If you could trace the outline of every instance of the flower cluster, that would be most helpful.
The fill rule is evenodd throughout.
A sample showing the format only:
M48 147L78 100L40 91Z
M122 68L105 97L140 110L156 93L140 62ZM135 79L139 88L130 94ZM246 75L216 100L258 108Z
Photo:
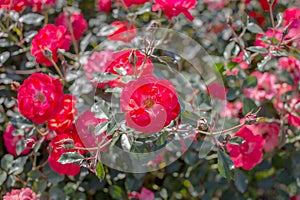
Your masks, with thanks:
M29 188L22 188L20 189L14 189L7 193L3 196L3 200L37 200L39 199L37 195Z

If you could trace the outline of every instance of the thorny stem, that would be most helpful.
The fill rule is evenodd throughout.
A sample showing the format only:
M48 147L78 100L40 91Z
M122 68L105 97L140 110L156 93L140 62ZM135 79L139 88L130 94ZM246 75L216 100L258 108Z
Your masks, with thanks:
M79 58L79 50L77 42L75 38L74 31L71 21L70 17L68 17L68 26L71 33L71 37L73 46L74 46L74 50L78 58Z
M272 7L274 3L274 0L270 0L271 2L269 4L269 9L271 21L273 29L275 29L275 23L273 13Z
M54 60L52 59L54 58L49 58L55 69L63 81L64 79L64 77L58 66Z

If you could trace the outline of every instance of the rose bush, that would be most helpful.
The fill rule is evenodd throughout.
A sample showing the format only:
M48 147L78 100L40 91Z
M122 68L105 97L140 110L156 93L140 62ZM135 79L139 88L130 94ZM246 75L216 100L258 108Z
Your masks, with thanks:
M300 19L299 1L264 0L256 1L137 0L58 1L54 0L0 0L0 137L0 199L176 199L298 199L300 192L299 182L300 156L300 99L299 94L300 82Z

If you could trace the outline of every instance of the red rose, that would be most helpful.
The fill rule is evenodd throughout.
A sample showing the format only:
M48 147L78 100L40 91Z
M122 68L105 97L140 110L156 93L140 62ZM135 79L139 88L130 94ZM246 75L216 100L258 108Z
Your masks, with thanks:
M155 3L152 8L154 12L155 11L160 10L164 10L166 16L170 19L175 16L177 16L182 13L183 14L191 21L195 18L189 13L189 10L195 8L197 1L195 0L155 0Z
M252 131L246 127L242 127L239 131L232 135L232 137L237 136L241 137L245 140L243 144L239 145L236 145L228 143L226 147L231 157L233 162L236 167L241 167L246 170L250 170L256 166L256 165L262 161L263 153L262 154L262 149L265 143L263 137L260 135L254 135Z
M128 7L132 6L133 5L138 5L143 4L147 2L149 2L149 0L117 0L122 3L124 2L125 6Z
M63 153L70 152L76 152L83 155L84 151L82 150L67 149L63 147L63 144L70 143L66 141L73 140L74 142L74 147L82 148L83 146L74 128L71 132L65 132L67 133L57 135L50 143L49 145L50 149L50 153L48 159L49 164L52 169L59 174L64 174L69 176L73 176L77 175L80 171L80 166L76 165L72 163L68 164L62 164L58 162L59 159Z
M24 7L26 7L28 5L28 1L26 0L0 0L0 9L15 10L13 11L19 12L23 11Z
M280 57L278 61L279 63L278 69L283 69L287 71L291 74L294 79L295 86L300 80L300 60L299 60L294 57L290 56L288 57Z
M16 136L13 135L13 131L16 129L11 125L13 124L8 124L4 132L3 139L4 137L4 144L6 148L9 153L15 156L17 156L16 147L18 142L22 139L24 139L24 136L20 135ZM31 138L26 141L26 148L22 151L20 155L25 155L29 153L32 148L33 145L36 139L35 138Z
M53 118L49 120L48 124L48 128L57 132L58 133L63 133L69 130L72 126L73 121L75 116L77 112L77 110L75 106L76 102L76 98L71 95L67 94L68 95L64 95L63 107L59 113Z
M274 97L275 97L278 91L278 86L276 85L276 81L277 77L274 75L268 72L261 73L259 72L255 72L251 73L251 76L255 76L257 79L257 86L254 88L244 88L243 90L244 94L246 97L260 101L262 101L266 99L270 100Z
M32 4L33 8L33 11L41 11L46 8L52 6L54 6L56 4L56 0L29 0L31 6Z
M70 22L73 30L75 40L79 40L84 32L86 31L88 26L86 21L81 13L72 13L64 12L60 14L56 20L55 23L57 26L61 25L65 27L70 33L71 36L71 32L69 24Z
M154 200L154 198L155 196L153 191L149 190L148 189L143 187L141 191L142 192L131 192L128 194L128 198L131 199L147 200Z
M177 94L172 82L162 79L158 79L150 74L142 76L136 80L129 82L125 87L121 95L120 101L122 112L125 112L125 118L128 126L138 131L146 133L152 133L157 132L167 125L178 116L180 109L180 103L179 105Z
M99 11L108 12L110 12L111 8L112 2L111 0L99 0L97 4L98 6Z
M96 136L91 128L91 127L95 127L100 123L108 121L107 119L100 119L95 117L94 113L93 113L89 110L87 110L78 117L75 123L78 135L80 138L83 144L86 148L91 148L96 147L100 144L102 143L103 144L110 139L112 138L110 137L106 137L106 132L104 132ZM99 150L103 152L106 151L106 147Z
M130 24L132 25L129 24L125 21L116 21L112 23L111 22L111 26L115 28L116 30L111 34L107 36L108 39L114 41L122 41L126 43L130 42L131 40L135 38L136 34L136 30L134 26L134 25Z
M143 53L138 50L122 50L124 51L114 52L108 51L96 52L89 58L87 64L83 67L89 80L93 79L92 73L99 72L108 72L114 74L119 74L115 70L115 68L119 68L123 67L126 71L126 75L135 75L135 69L136 67L136 75L142 75L152 73L153 67L152 63L150 59L146 59L145 64L144 61L146 57ZM100 88L104 88L108 85L113 88L116 87L124 87L126 84L121 81L122 74L121 77L106 83L92 83ZM136 60L135 67L133 62L134 58L134 53L136 56ZM132 59L132 61L129 60Z
M263 147L265 152L271 152L275 147L279 145L279 140L278 140L280 129L279 125L275 123L257 123L259 124L250 125L246 126L256 135L260 135L264 137L265 143L264 147Z
M45 54L47 54L51 53L53 58L54 62L58 62L58 54L57 50L60 49L68 50L70 45L71 37L69 33L68 35L67 29L63 26L56 26L52 24L49 24L40 29L38 33L32 40L32 45L31 54L36 57L36 62L40 64L44 64L47 66L52 66L53 64Z
M88 79L91 80L93 79L93 73L100 72L105 72L106 69L109 64L111 63L113 55L113 52L109 50L105 50L105 51L98 52L94 52L88 59L87 63L83 66L83 68ZM106 86L106 84L99 84L95 82L92 82L95 87L99 87L102 88Z
M58 113L59 113L63 106L60 102L63 102L63 94L62 85L59 80L44 74L39 73L35 73L25 80L18 90L18 106L21 114L32 121L37 124L42 124L52 118Z
M39 199L37 195L29 188L22 188L20 189L14 189L7 193L3 196L3 200L37 200Z

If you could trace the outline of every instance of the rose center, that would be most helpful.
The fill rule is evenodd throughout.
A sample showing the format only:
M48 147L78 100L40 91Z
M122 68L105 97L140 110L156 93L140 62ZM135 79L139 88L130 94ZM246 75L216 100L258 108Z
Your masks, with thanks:
M153 99L149 98L148 98L144 100L143 103L144 104L146 108L151 108L154 104L155 103Z
M35 101L40 101L42 104L44 102L46 98L45 99L45 95L41 92L37 92L35 96Z

